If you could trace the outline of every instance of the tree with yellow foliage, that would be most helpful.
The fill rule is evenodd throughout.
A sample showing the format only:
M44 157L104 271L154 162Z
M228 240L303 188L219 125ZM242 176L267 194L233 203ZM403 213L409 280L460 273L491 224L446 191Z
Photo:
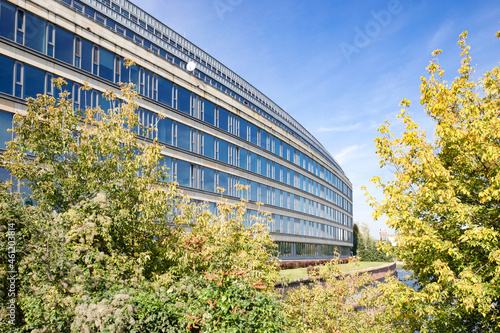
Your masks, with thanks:
M371 180L383 190L385 198L380 201L368 195L376 218L386 216L388 226L396 230L397 247L388 246L384 249L404 261L408 270L412 270L419 285L414 290L400 284L391 284L380 287L391 299L388 310L396 316L394 320L404 330L426 332L467 332L500 330L498 307L500 298L500 67L495 67L476 82L472 78L474 70L466 41L467 31L460 35L459 43L462 59L458 75L450 84L443 79L444 73L437 59L442 50L433 51L434 58L428 66L429 78L422 78L420 102L435 125L434 135L429 137L413 120L408 111L411 102L403 99L401 104L404 108L398 116L406 128L399 138L390 129L389 122L379 128L380 136L375 140L381 167L390 167L394 172L392 180L383 180L378 176Z

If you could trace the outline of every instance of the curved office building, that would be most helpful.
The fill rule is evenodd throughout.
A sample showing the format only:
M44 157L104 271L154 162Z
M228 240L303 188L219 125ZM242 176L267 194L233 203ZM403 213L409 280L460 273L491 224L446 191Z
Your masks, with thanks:
M0 150L12 135L5 130L11 127L13 112L26 110L26 97L35 97L37 93L57 94L50 84L51 78L64 77L75 107L80 108L109 105L100 95L107 89L119 90L118 82L132 80L141 96L139 115L145 125L157 124L157 135L173 177L192 199L209 203L212 209L220 196L216 187L228 189L223 194L230 200L249 199L248 216L257 213L257 202L264 202L264 209L272 214L274 221L269 227L278 244L281 258L332 256L336 247L342 256L348 255L352 244L352 185L341 168L321 144L288 114L258 90L208 54L130 2L123 0L0 0ZM124 58L132 59L138 64L129 70L124 65ZM236 191L235 184L250 185L249 191ZM87 81L93 90L82 92L79 88ZM0 179L9 178L5 169L0 171Z

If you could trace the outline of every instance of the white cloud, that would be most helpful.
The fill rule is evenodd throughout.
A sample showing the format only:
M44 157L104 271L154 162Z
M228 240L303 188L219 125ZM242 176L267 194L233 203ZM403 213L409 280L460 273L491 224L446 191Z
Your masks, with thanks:
M442 24L441 24L440 28L435 33L428 43L428 49L433 50L437 48L438 48L444 44L445 40L447 40L450 33L453 31L454 23L453 21L448 21Z
M360 145L352 145L342 148L343 149L339 153L334 156L335 160L341 165L346 162L349 158L353 156L353 154L352 153L360 149L364 146Z
M356 124L348 126L327 127L321 127L316 131L321 132L348 132L356 129L360 127L361 125L361 123L356 123Z

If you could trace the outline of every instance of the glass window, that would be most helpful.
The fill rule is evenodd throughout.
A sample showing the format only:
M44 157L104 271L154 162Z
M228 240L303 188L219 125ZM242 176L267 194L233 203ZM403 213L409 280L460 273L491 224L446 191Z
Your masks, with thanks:
M11 180L10 173L10 171L4 168L0 167L0 181L6 181Z
M14 60L0 55L0 92L2 92L11 95L13 94L13 88L14 66ZM3 11L3 6L2 9Z
M260 170L260 174L263 176L267 176L267 164L268 160L266 158L262 157L260 157L260 166L261 164Z
M214 147L215 139L212 135L206 134L204 134L204 156L212 158L215 158L214 151Z
M267 144L267 132L261 129L260 132L260 146L265 149L268 149Z
M119 56L115 55L114 58L114 75L115 81L113 82L117 83L122 82L121 75L121 59Z
M81 68L81 38L76 36L75 35L74 44L74 66L80 68Z
M97 13L96 16L96 21L104 25L105 25L106 19L106 17L102 15Z
M222 188L227 190L228 188L228 174L223 172L219 172L218 175L218 187ZM227 191L226 192L227 194Z
M93 90L80 90L80 96L81 108L84 109L88 108L92 108L96 106L97 92Z
M218 154L218 160L223 162L228 163L228 142L219 139L218 142L219 140L218 149L219 147Z
M177 87L177 109L188 114L190 113L190 102L191 92L181 87Z
M139 84L139 67L137 66L132 66L126 71L127 75L127 78L128 82L135 84L136 91ZM122 74L123 72L123 64L122 66Z
M252 181L250 181L250 200L257 201L257 196L258 186L256 182Z
M274 178L276 181L280 181L280 173L281 165L280 165L276 163L275 162L273 166L274 168Z
M45 72L39 69L26 65L24 67L24 83L29 82L29 84L24 84L24 93L23 98L27 98L29 97L36 98L36 94L43 94L45 89Z
M47 23L43 20L28 13L26 13L25 24L25 46L29 47L42 53L45 53L46 41L46 29Z
M80 68L88 72L92 72L92 65L93 55L92 51L93 49L93 44L86 40L80 38L80 51L81 55L80 60ZM76 63L74 65L78 67Z
M72 81L68 80L66 80L67 84L66 86L62 87L62 91L56 87L54 87L54 92L53 90L54 96L59 96L59 94L63 91L67 91L71 94L73 90L73 87L74 83Z
M245 169L245 170L248 168L247 163L247 150L242 148L239 148L239 155L240 153L239 160L239 167Z
M14 76L15 74L14 83L14 96L18 97L19 98L23 98L22 94L23 86L24 82L23 81L24 75L23 77L24 66L22 63L18 62L15 63L15 67Z
M114 75L114 54L106 50L101 48L99 54L99 76L103 78L108 80L113 81Z
M227 111L224 109L219 107L218 110L218 127L222 129L223 130L228 131L228 111Z
M177 147L188 150L190 150L190 132L191 128L188 126L178 123L177 124Z
M172 92L173 86L172 82L160 77L158 77L158 101L169 106L172 106Z
M54 87L52 83L53 75L49 73L46 73L45 76L45 94L52 96L54 96Z
M98 75L99 63L99 48L97 45L93 45L92 50L92 73L96 75Z
M275 142L275 149L274 153L281 156L281 151L282 149L281 144L281 140L277 138L274 138Z
M258 172L257 165L257 161L258 159L256 154L252 152L249 152L250 156L250 171L257 173Z
M249 124L250 132L250 142L251 142L257 145L258 143L258 134L257 127L255 125L251 124Z
M168 156L163 156L163 159L159 162L159 166L165 166L169 169L165 171L167 172L167 178L162 179L161 181L168 182L170 182L172 179L171 175L172 171L172 158Z
M16 33L17 31L16 37L16 41L17 43L24 44L24 38L25 24L24 26L25 18L24 11L20 10L17 10L17 26Z
M260 201L265 204L268 204L267 199L267 195L268 187L265 185L261 184L260 187L261 192Z
M73 34L69 32L58 27L56 27L55 51L55 58L65 62L72 65L73 63L73 50L74 38Z
M204 168L204 181L203 185L204 185L203 189L207 191L214 192L215 192L215 171L212 169L208 168Z
M108 18L106 21L106 26L111 29L114 30L115 30L116 24L114 21Z
M170 144L172 144L172 120L167 118L163 118L165 119L160 119L158 122L158 140L163 143Z
M238 120L240 121L239 136L241 138L245 140L247 140L247 121L241 118Z
M102 95L104 94L99 93L98 96L98 105L105 111L107 111L112 108L113 102L113 101L108 100Z
M190 178L191 164L188 162L180 160L177 160L177 169L176 167L177 174L176 181L180 184L178 185L189 187L190 185Z
M282 220L283 225L282 232L285 233L289 233L289 225L288 220L289 218L285 216L284 218L283 216L283 222Z
M1 0L0 15L0 35L13 41L14 41L15 32L15 28L16 8L13 6Z
M12 133L8 132L7 130L11 128L12 128L12 122L13 114L8 112L2 111L0 111L0 148L6 148L6 142L12 140Z
M288 146L285 142L281 142L281 147L282 147L280 151L280 156L286 159L287 157Z
M204 102L204 121L210 124L215 125L215 105L212 103L206 100Z
M54 56L54 52L55 32L55 28L53 24L48 24L47 29L47 54L48 56L52 57Z

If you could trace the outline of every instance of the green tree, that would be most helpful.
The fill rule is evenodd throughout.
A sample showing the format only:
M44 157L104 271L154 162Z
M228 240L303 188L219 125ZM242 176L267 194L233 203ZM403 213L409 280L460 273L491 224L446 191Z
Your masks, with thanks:
M16 258L11 262L3 255L0 260L2 291L8 286L6 271L17 270L16 291L16 324L14 328L8 320L6 306L12 297L1 293L0 331L69 332L185 332L185 329L224 332L235 326L234 332L245 332L244 327L255 327L254 331L279 332L280 307L270 288L276 278L275 261L270 252L274 244L258 219L250 229L243 226L244 204L230 205L221 202L219 216L215 217L183 196L174 183L168 183L160 145L156 142L146 143L137 135L138 131L154 131L154 127L142 128L137 115L137 94L130 84L123 84L120 97L110 90L105 93L110 109L88 109L75 112L68 93L63 91L58 98L40 95L35 99L28 99L27 113L14 115L14 139L0 158L0 165L10 170L14 177L28 185L32 193L23 195L11 190L12 183L1 184L0 203L0 251L6 253L10 229L15 230ZM35 205L24 205L26 195ZM64 81L57 79L58 89L63 89Z
M384 247L406 263L406 268L413 271L418 283L416 290L400 285L384 286L393 298L390 307L402 329L424 332L467 332L500 330L498 307L500 299L500 84L500 68L495 67L476 82L472 78L474 70L466 43L467 31L459 38L462 60L458 75L451 83L446 82L437 58L440 50L433 52L434 59L428 65L429 77L422 78L420 103L434 123L435 132L430 137L412 120L408 110L410 101L402 100L403 109L398 117L406 127L399 138L391 132L388 122L379 128L380 136L376 141L381 167L389 166L394 171L393 179L384 181L376 176L372 181L382 189L385 196L383 202L370 198L375 217L387 216L387 225L396 230L397 247Z
M358 225L355 223L354 222L353 229L353 246L351 252L352 250L352 255L355 256L357 255L357 251L358 251L360 233Z
M390 261L390 257L385 254L382 250L378 249L377 245L377 241L370 235L370 231L367 225L364 222L358 230L359 237L358 240L358 255L362 261L378 261L382 262L386 261Z

